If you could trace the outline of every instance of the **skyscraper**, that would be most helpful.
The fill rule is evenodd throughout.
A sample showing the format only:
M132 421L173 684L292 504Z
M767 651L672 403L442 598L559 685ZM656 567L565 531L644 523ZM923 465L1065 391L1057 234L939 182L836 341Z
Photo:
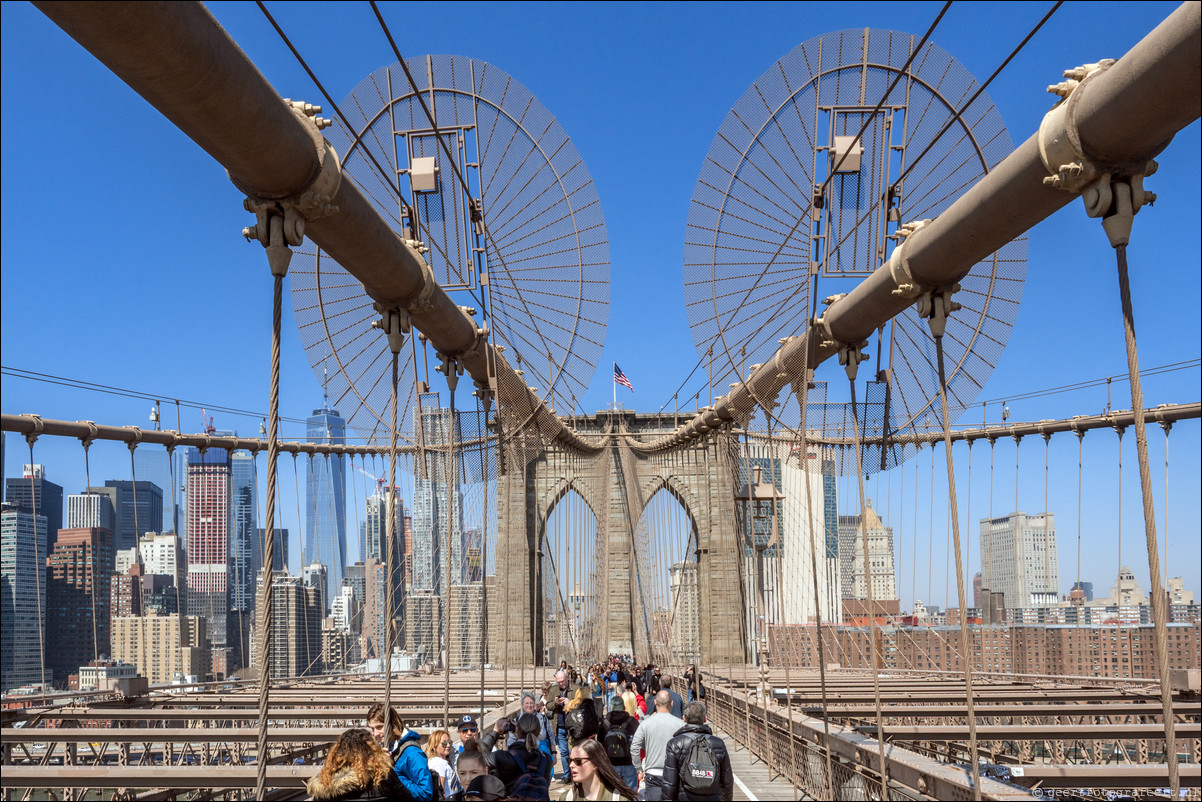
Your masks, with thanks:
M104 487L113 489L117 492L114 501L115 515L114 544L117 550L134 548L142 534L150 531L157 532L162 531L163 515L163 489L152 482L139 480L135 483L127 480L107 480Z
M1021 511L1004 517L980 520L980 534L983 588L1002 593L1006 609L1054 606L1059 600L1058 565L1054 514L1049 512L1029 516Z
M139 542L139 556L144 566L147 575L162 575L169 576L173 585L182 591L185 569L180 541L177 535L170 533L160 533L148 532L143 535Z
M48 673L53 670L55 684L65 688L69 675L78 671L79 667L100 656L110 654L110 582L113 571L114 555L111 532L103 528L62 529L47 562L46 613L46 632L51 633L46 642L46 661Z
M91 488L88 492L67 495L67 511L66 528L86 528L101 527L112 531L115 527L115 508L114 501L115 492L106 492L102 488L100 493Z
M451 410L437 405L438 396L434 394L422 395L419 424L421 429L420 436L426 447L425 464L417 466L412 515L412 581L410 590L414 593L442 594L445 583L447 556L451 559L452 581L456 579L465 557L463 553L461 494L457 483L452 483L449 493L446 452L438 450L450 445L453 436L458 442L460 422L457 415L453 424ZM448 525L452 554L446 555L443 546L448 540ZM415 410L415 419L420 411Z
M289 548L289 530L285 528L275 527L275 538L273 550L273 563L272 570L278 572L288 572ZM259 573L263 567L262 563L263 557L262 550L265 546L266 530L262 528L257 528L255 541L260 545L256 546L256 552L257 558L254 564L254 575L257 579Z
M253 455L244 451L235 451L230 455L231 471L231 502L233 521L231 549L231 575L230 608L244 615L254 610L257 569L261 567L262 547L258 537L257 516L257 465Z
M47 549L52 550L59 529L63 528L63 488L45 478L45 468L39 464L24 464L22 478L6 478L6 500L15 505L18 511L46 517Z
M139 481L148 481L158 486L161 491L163 520L160 529L151 529L140 521L141 535L148 531L157 531L176 532L177 524L178 486L182 480L183 474L176 473L173 483L171 456L165 449L150 447L142 447L135 450L134 460L136 476Z
M800 448L790 447L781 470L781 488L783 492L782 571L787 580L783 589L784 622L788 624L814 623L820 615L823 622L840 621L840 569L838 555L838 519L834 461L823 447L810 445L804 459ZM816 564L818 577L813 576Z
M345 498L346 493L345 460L344 456L314 455L308 461L306 485L306 513L304 551L304 562L321 562L328 567L327 587L324 598L328 600L339 591L346 566L346 521ZM345 422L338 412L329 408L328 397L323 400L323 407L314 411L312 416L307 419L307 443L345 444Z
M868 500L865 512L865 524L868 540L868 561L872 582L872 595L875 602L897 600L893 531L891 527L886 527ZM860 515L840 515L839 520L839 556L842 584L842 599L868 600L867 576L865 570L864 542Z
M0 515L0 653L0 691L42 681L41 669L45 631L46 590L43 569L46 556L46 515L33 516L6 502ZM48 673L45 678L49 682L52 676Z
M405 509L399 490L380 486L378 492L367 499L365 513L365 527L367 546L367 558L376 560L383 567L386 563L385 547L387 540L387 509L390 495L394 497L394 544L392 561L393 573L393 610L396 617L401 617L405 593L403 551Z
M269 676L273 678L293 677L321 672L322 620L320 589L301 577L263 574L270 577L273 611L270 629ZM257 665L258 638L252 640L251 664Z
M214 673L224 677L232 670L228 626L231 562L230 548L232 516L229 491L231 463L228 451L212 448L202 453L196 449L189 449L187 467L187 529L189 536L187 550L187 615L205 617L212 650L211 668Z

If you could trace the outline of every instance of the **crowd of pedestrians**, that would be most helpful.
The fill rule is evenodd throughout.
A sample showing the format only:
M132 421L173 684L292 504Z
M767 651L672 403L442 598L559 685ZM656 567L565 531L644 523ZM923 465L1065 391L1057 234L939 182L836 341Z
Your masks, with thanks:
M473 716L464 715L453 724L457 739L449 729L436 729L425 737L407 726L395 711L378 704L366 711L367 728L347 729L332 746L321 770L306 783L313 800L401 800L405 802L435 802L439 800L710 800L717 802L733 799L733 774L725 745L706 724L705 689L696 666L680 678L665 674L654 664L638 666L618 655L579 671L563 661L550 682L521 695L521 712L512 718L499 718L484 733Z

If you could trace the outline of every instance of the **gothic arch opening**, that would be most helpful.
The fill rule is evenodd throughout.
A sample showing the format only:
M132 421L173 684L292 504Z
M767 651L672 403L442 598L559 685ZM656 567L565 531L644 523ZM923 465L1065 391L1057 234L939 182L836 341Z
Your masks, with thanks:
M698 548L698 529L683 493L669 480L657 478L651 486L654 490L647 502L635 530L635 539L638 551L635 573L636 629L644 629L652 658L657 664L677 666L699 662L701 647Z
M604 602L604 557L596 513L583 495L573 485L567 485L551 500L540 536L539 575L539 594L544 655L549 663L556 664L565 659L574 663L579 655L597 655L602 635L600 617Z

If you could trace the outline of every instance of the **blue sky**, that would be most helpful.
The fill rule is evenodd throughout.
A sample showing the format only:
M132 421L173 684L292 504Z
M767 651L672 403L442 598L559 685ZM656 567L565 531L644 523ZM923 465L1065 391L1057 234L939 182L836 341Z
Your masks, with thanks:
M2 362L6 366L249 410L266 410L270 281L262 251L239 236L249 219L222 168L29 4L3 3L3 94L8 112L2 145ZM680 276L685 220L702 161L731 105L776 60L812 36L846 28L890 28L922 34L938 12L940 3L702 4L383 4L404 56L449 52L490 62L522 82L559 119L592 173L606 217L612 270L610 321L603 357L582 406L602 410L610 400L609 363L616 359L637 390L625 403L650 412L662 406L697 361L684 310ZM1031 231L1026 291L1014 333L981 399L994 399L1126 372L1112 253L1099 227L1074 203ZM1161 171L1147 182L1160 201L1137 218L1130 256L1142 364L1147 367L1198 359L1199 124L1195 121L1159 158ZM1122 54L1175 8L1174 3L1071 3L1066 4L988 90L1016 143L1034 132L1053 99L1043 91L1066 67ZM1115 436L1103 432L1086 438L1082 577L1107 588L1118 567L1118 521L1122 522L1123 558L1147 583L1133 431L1124 438L1122 515L1119 519ZM273 13L337 100L393 57L366 3L271 3ZM964 2L953 5L932 38L981 80L990 74L1051 4ZM1199 423L1191 420L1172 429L1168 512L1171 562L1192 590L1199 590ZM3 411L146 427L150 403L4 377ZM319 94L253 3L219 3L210 9L282 95L320 103ZM1076 576L1076 441L1063 436L1051 442L1048 498L1060 529L1062 589ZM283 415L302 418L320 403L321 383L307 364L288 309L284 338ZM935 513L922 509L917 532L934 531L930 580L920 558L900 571L903 598L944 595L945 513L937 477ZM1012 421L1101 412L1105 387L1011 403ZM83 486L83 458L77 444L41 442L37 458L70 493ZM897 471L869 489L899 532L903 556L913 543L912 497L902 509ZM1146 380L1147 405L1199 400L1197 367ZM1043 507L1043 444L1023 441L1018 506L1029 511ZM994 504L1007 512L1014 506L1014 444L998 443ZM93 447L93 480L127 475L128 455L122 446ZM975 447L971 518L985 514L989 503L986 448ZM1150 429L1158 523L1164 519L1164 436ZM218 414L217 426L254 434L258 420ZM18 440L9 437L6 476L19 469ZM1126 383L1115 382L1113 407L1129 407ZM199 412L185 409L184 430L200 429ZM913 493L913 461L906 466L906 495ZM926 476L929 450L917 467Z

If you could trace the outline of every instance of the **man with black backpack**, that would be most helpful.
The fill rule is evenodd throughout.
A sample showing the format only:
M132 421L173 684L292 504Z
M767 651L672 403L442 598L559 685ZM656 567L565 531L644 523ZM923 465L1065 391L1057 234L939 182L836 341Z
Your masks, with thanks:
M730 760L724 742L716 736L706 724L706 709L704 703L695 700L686 705L684 711L684 726L668 744L663 777L664 799L701 802L730 802L733 798L734 782Z
M639 721L628 714L621 699L616 697L610 703L610 711L599 723L599 738L620 778L632 789L638 789L638 773L634 764L632 745L633 738L639 727Z

